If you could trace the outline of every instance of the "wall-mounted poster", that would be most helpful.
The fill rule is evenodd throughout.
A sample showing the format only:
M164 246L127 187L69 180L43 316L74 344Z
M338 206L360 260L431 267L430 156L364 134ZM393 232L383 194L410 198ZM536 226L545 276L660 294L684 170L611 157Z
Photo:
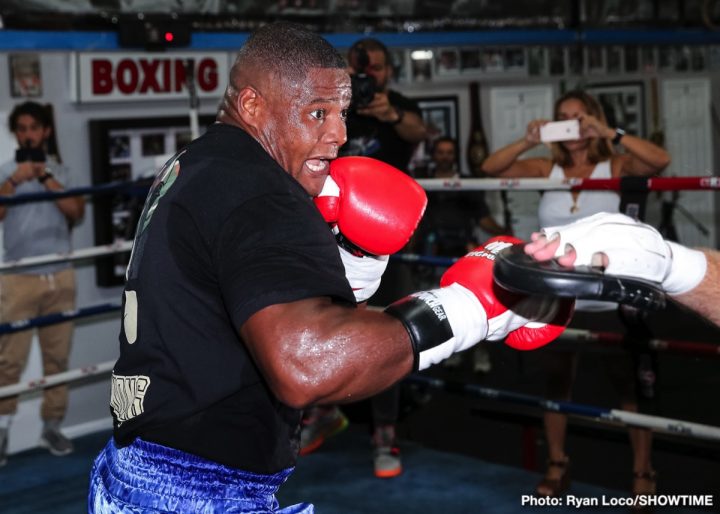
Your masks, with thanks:
M645 137L644 91L642 82L631 82L629 83L613 83L589 85L585 89L597 98L603 108L610 127L621 127L629 133L641 137Z
M10 54L8 58L10 85L10 89L12 97L40 97L42 94L42 83L40 61L39 54L31 53L24 53L20 54Z

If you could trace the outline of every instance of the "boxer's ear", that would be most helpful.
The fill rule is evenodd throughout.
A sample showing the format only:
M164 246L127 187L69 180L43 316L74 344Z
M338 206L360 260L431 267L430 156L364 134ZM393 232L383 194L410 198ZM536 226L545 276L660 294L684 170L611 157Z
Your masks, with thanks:
M261 114L263 101L262 97L257 90L251 86L246 86L239 91L236 98L236 108L239 115L245 123L253 127L257 127L259 118Z

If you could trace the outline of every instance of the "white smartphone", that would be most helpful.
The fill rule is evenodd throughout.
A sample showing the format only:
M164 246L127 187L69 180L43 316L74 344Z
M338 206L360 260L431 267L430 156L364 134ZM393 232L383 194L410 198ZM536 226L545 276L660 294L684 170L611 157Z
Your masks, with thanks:
M540 127L540 138L542 142L552 142L561 141L576 140L580 138L579 121L576 119L563 121L550 122Z

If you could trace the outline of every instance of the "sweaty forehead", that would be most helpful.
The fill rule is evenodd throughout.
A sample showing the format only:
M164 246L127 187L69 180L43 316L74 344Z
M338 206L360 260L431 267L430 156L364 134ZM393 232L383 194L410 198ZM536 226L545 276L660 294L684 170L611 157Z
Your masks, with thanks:
M338 68L311 68L302 81L289 85L292 90L291 95L299 100L303 102L311 102L319 100L341 100L351 92L350 78L346 71Z

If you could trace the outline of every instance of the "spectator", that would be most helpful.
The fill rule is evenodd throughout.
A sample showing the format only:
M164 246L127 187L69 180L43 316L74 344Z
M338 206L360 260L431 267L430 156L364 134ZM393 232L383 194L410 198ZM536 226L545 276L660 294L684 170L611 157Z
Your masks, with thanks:
M524 137L496 151L485 160L482 168L488 175L506 177L597 178L607 178L634 175L647 176L659 173L669 164L670 157L663 149L648 141L608 126L601 106L594 97L582 91L570 91L557 100L554 107L554 121L578 119L580 127L580 139L551 143L552 158L535 158L519 159L520 155L541 143L539 129L549 121L540 119L529 122ZM563 225L598 212L618 212L620 199L615 192L585 191L579 192L559 191L544 193L540 201L538 214L540 226ZM548 411L543 415L549 454L547 472L535 491L541 496L559 496L569 485L569 459L565 452L567 415ZM649 429L629 428L633 453L633 494L644 494L655 492L655 475L651 462L652 433ZM552 352L547 353L547 392L550 399L569 400L578 357L577 352ZM623 356L605 364L620 395L623 410L637 411L638 394L636 390L633 369L629 358ZM618 309L615 304L607 302L587 302L579 301L576 306L576 312L599 312ZM616 153L612 145L623 146L625 153Z
M55 140L51 107L32 102L27 102L16 106L9 116L9 128L16 138L19 147L16 158L0 165L0 195L62 191L70 182L69 170L62 164ZM41 201L10 206L0 206L0 218L3 222L4 260L9 261L40 255L71 252L71 228L84 215L84 199L80 197L68 197L52 201ZM75 275L70 263L64 262L35 267L0 276L0 314L4 323L75 309ZM63 384L43 389L41 414L44 424L39 442L57 457L73 452L73 443L59 431L68 406L68 386ZM73 322L64 322L39 328L38 335L45 376L67 371L73 329ZM28 329L0 337L0 386L18 382L27 360L34 330ZM18 397L0 399L0 464L5 462L10 422L17 408Z

